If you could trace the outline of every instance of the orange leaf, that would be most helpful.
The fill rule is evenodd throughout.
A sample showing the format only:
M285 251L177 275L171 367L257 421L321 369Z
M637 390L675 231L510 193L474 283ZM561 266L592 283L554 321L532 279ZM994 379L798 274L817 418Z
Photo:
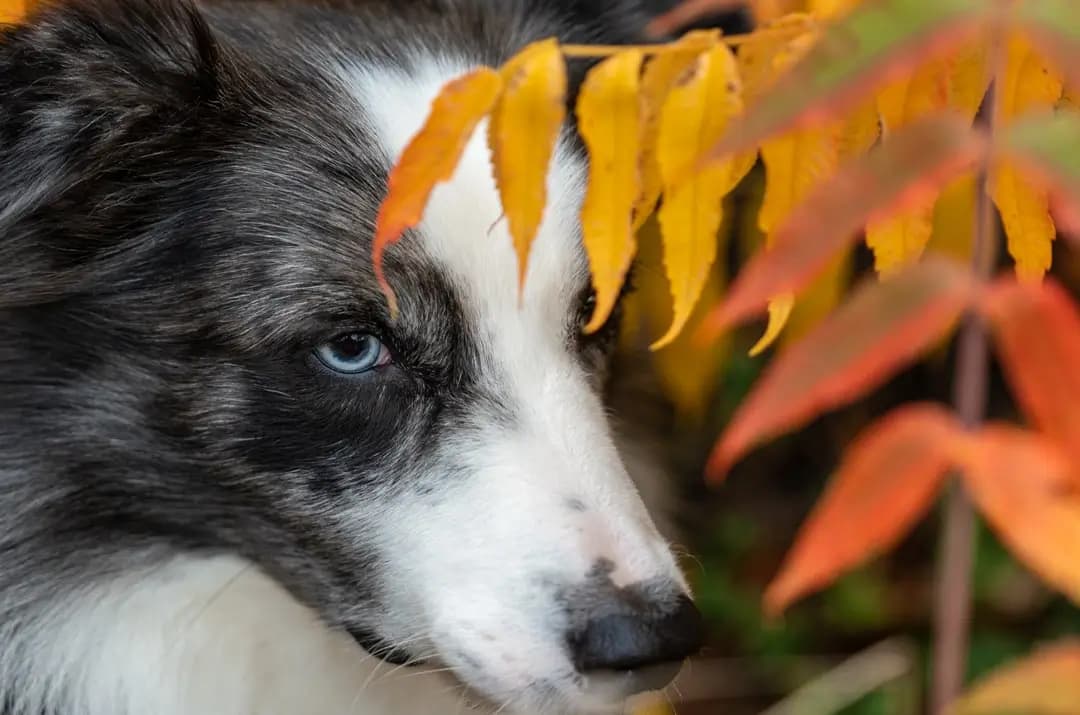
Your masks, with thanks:
M776 232L774 246L753 258L739 275L726 301L713 312L703 326L702 337L709 338L728 325L743 320L759 311L772 296L798 291L812 280L842 248L850 244L866 221L923 201L951 179L972 166L981 154L984 143L982 135L974 133L963 118L951 115L940 115L923 120L900 132L868 154L851 162L812 191L805 201L795 208Z
M1041 715L1076 715L1080 696L1080 639L1069 638L1041 647L1032 654L998 669L978 682L962 697L949 708L947 715L1002 715L1008 713L1027 713Z
M1048 279L1040 284L1003 280L996 283L984 302L992 320L996 342L1007 378L1018 401L1033 424L1069 451L1076 463L1080 465L1080 315L1075 304L1055 281Z
M652 345L653 349L661 348L676 338L689 318L716 257L718 229L721 223L724 197L741 177L734 176L732 161L716 162L693 176L688 182L671 184L693 160L702 143L710 142L721 133L729 120L741 110L740 88L734 56L726 45L718 45L697 58L693 73L671 90L664 104L657 150L665 194L658 216L664 242L664 262L673 300L673 320L666 333Z
M0 0L0 24L14 23L22 19L28 9L28 3L24 0Z
M802 340L784 348L740 407L709 459L709 472L715 479L723 475L731 464L753 445L805 423L818 414L858 398L910 362L947 333L970 301L975 288L969 270L945 260L926 260L882 282L863 283L848 302Z
M388 189L379 211L373 244L373 263L376 277L388 301L392 316L397 314L396 298L383 272L382 256L388 246L400 239L402 233L420 222L434 185L451 177L467 143L480 120L490 112L502 88L502 81L498 72L488 67L481 67L448 83L434 99L431 111L424 125L405 148L388 177Z
M719 30L700 30L689 32L670 46L671 50L655 54L646 64L642 76L640 94L643 107L641 156L642 190L634 209L634 229L638 230L653 212L661 194L662 182L659 163L656 154L660 130L662 109L670 91L685 74L691 70L696 60L701 53L716 45L719 40Z
M565 118L565 99L567 84L565 63L557 41L549 39L531 44L510 60L502 70L504 89L493 110L488 127L488 140L492 153L494 173L518 259L519 275L519 290L523 290L531 245L541 222L546 202L547 176L550 159Z
M961 456L964 480L975 503L1008 548L1044 580L1076 601L1080 603L1080 561L1075 557L1080 551L1080 501L1075 490L1076 476L1070 472L1070 465L1056 444L1036 434L1012 427L988 426Z
M914 404L897 409L868 428L848 449L836 475L804 525L780 572L765 593L766 610L774 614L783 610L795 600L828 584L843 573L895 544L930 505L950 464L953 444L966 438L950 412L934 404Z
M638 96L643 53L639 50L626 50L612 56L592 68L583 82L576 109L580 132L589 154L589 181L581 213L584 246L590 260L593 284L596 294L596 305L593 315L584 330L591 333L604 324L613 308L636 248L631 215L641 191L640 170L638 164L642 131L642 113Z

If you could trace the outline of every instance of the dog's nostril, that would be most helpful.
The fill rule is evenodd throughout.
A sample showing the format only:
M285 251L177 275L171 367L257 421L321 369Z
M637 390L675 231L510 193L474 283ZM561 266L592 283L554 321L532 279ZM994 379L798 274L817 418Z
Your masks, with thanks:
M589 620L582 631L569 639L576 666L582 672L601 670L631 670L653 665L680 661L696 653L703 644L703 622L700 613L689 598L680 595L675 608L660 612L618 612L599 616Z

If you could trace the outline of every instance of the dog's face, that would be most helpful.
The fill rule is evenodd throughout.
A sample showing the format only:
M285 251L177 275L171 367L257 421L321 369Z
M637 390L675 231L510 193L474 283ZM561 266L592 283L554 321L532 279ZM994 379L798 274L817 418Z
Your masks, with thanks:
M247 48L188 9L153 8L150 15L125 2L120 20L100 10L59 11L6 41L4 95L2 165L28 182L3 211L8 316L15 342L4 362L23 365L19 399L56 406L23 420L26 439L38 439L46 421L56 463L81 460L79 509L102 515L87 527L133 549L150 540L184 550L230 550L244 555L377 655L398 661L436 659L494 702L538 708L588 710L609 707L632 690L649 685L648 666L681 659L697 646L697 619L670 551L651 522L614 445L600 393L618 317L592 336L580 330L592 308L577 216L587 177L584 159L568 137L559 143L548 186L548 206L519 302L516 261L488 164L483 128L474 136L453 179L436 189L422 224L385 257L401 313L392 321L371 269L371 231L388 169L421 122L439 85L469 67L469 59L415 54L395 65L343 50L300 62L249 56ZM9 51L34 42L29 61ZM52 71L47 83L17 79Z

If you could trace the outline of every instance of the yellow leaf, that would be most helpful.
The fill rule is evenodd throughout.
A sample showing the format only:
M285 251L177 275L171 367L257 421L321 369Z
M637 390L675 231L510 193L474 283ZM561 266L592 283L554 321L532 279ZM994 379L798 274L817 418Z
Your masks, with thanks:
M760 26L774 21L781 20L790 15L806 10L806 0L750 0L750 6L755 26Z
M924 63L916 68L914 73L901 77L881 88L877 96L879 111L886 131L892 131L902 127L917 119L945 108L949 100L948 65L942 59Z
M1006 234L1009 253L1014 258L1016 274L1023 280L1039 280L1050 267L1052 259L1052 244L1056 231L1049 209L1049 200L1045 191L1036 187L1007 162L1001 162L995 167L991 184L991 195L999 210Z
M1007 713L1049 715L1076 715L1080 701L1080 641L1070 638L1041 648L1028 657L1000 668L978 682L962 697L949 708L946 715L1003 715Z
M565 99L567 84L565 63L557 40L549 39L529 45L506 64L502 71L504 90L494 108L488 127L488 142L492 152L494 174L518 259L520 291L524 286L530 248L543 216L546 199L548 165L565 117Z
M994 167L990 184L990 193L1000 213L1007 237L1008 249L1015 261L1018 276L1024 279L1040 279L1051 264L1052 246L1056 231L1049 213L1049 201L1045 190L1037 188L1020 176L1008 162L1000 162ZM1062 78L1044 62L1023 36L1015 34L1008 38L1006 64L994 109L996 122L1003 123L1034 108L1055 106L1062 94L1063 88Z
M850 251L844 251L832 261L810 285L799 293L783 332L783 340L785 344L795 342L815 327L839 305L844 295L851 273L852 255Z
M766 237L766 246L771 245L773 232L813 187L836 170L839 159L839 144L840 124L834 122L823 126L791 131L763 142L760 150L766 171L764 195L758 217L758 225ZM774 77L782 72L806 52L816 39L816 32L808 31L789 39L777 49L773 46L771 62L755 54L766 49L760 47L740 58L748 76L752 77L758 91L768 86ZM769 347L779 336L792 310L794 296L782 295L769 302L769 322L764 335L751 350L751 355L757 355ZM798 15L785 21L796 27L801 20Z
M631 711L631 715L676 715L675 709L662 696L650 693L637 698L637 702Z
M808 191L834 172L838 162L838 149L833 132L827 128L797 130L764 142L761 151L766 171L765 193L758 219L759 228L767 235L767 246L771 234L780 224L794 206L806 196Z
M671 402L678 418L692 424L699 424L714 394L725 356L731 347L727 336L703 346L696 341L691 326L667 346L652 353L652 359L661 389ZM624 325L636 321L629 328L640 327L639 338L630 345L639 350L645 336L655 336L672 323L672 302L668 281L663 272L662 246L657 220L649 220L638 234L640 244L635 270L635 291L629 295L624 311ZM724 211L724 220L717 236L720 248L717 263L708 275L699 300L688 322L688 326L698 325L711 308L720 301L724 290L723 249L730 227L732 212Z
M696 58L704 51L716 45L719 39L719 30L696 30L688 33L672 44L670 50L656 54L646 64L642 76L640 93L643 116L642 122L643 130L641 156L642 190L633 212L635 230L639 229L653 212L661 194L662 186L659 163L656 156L656 145L659 133L661 112L666 97L681 76L690 70Z
M867 152L876 142L880 134L880 119L876 101L872 96L856 108L838 127L837 144L838 160L845 161Z
M734 55L722 43L697 58L692 73L671 90L663 106L657 152L664 189L664 200L658 216L663 238L665 266L670 283L674 309L672 322L668 330L651 348L657 349L670 343L681 331L689 317L716 256L717 231L721 223L723 198L741 177L733 177L733 161L723 160L712 163L684 181L679 181L704 148L718 141L730 119L742 110L740 88Z
M389 175L387 193L378 214L373 245L373 263L376 278L388 300L391 316L397 313L396 299L383 271L382 254L389 245L399 240L403 232L420 221L434 185L451 177L463 151L476 126L491 110L503 86L499 73L489 67L481 67L447 83L433 101L430 113L421 129L408 143Z
M1061 76L1046 63L1024 37L1014 33L1007 41L1006 65L995 107L996 118L1005 122L1033 108L1054 106L1063 93L1063 82Z
M904 267L921 255L930 238L932 231L933 203L929 205L911 208L888 218L870 222L866 225L866 243L875 255L875 267L880 275L891 275Z
M0 0L0 23L13 23L19 21L25 14L28 9L27 1L23 0Z
M770 300L768 307L768 323L764 334L750 350L749 355L754 357L762 353L776 341L788 320L794 304L794 297L790 294L783 294Z
M974 175L968 174L952 182L943 189L934 207L933 220L933 230L926 250L959 259L971 259L974 242L974 222L977 195Z
M755 33L755 37L739 46L737 56L744 92L745 103L749 104L757 99L779 75L780 70L789 65L793 58L787 49L790 44L797 41L801 46L816 37L814 17L805 13L794 13L786 15L766 24ZM809 37L809 40L798 40L802 37Z
M809 10L816 15L822 18L829 19L841 16L845 14L859 4L861 0L808 0Z
M980 36L962 47L945 59L949 74L949 107L960 112L969 119L973 121L988 88L991 77L990 66L990 56L987 38Z
M950 81L952 66L947 58L921 63L914 71L887 84L877 93L877 105L886 134L902 128L923 117L944 110L950 102ZM881 276L893 273L920 257L932 234L933 199L926 204L906 209L898 214L869 223L866 228L866 244L874 252L876 269Z
M584 331L593 332L605 323L614 305L634 254L635 244L631 213L641 189L639 165L642 116L638 95L643 54L640 50L626 50L613 55L590 70L583 83L576 108L580 132L589 154L589 181L582 209L583 243L590 260L593 284L596 294L596 308Z

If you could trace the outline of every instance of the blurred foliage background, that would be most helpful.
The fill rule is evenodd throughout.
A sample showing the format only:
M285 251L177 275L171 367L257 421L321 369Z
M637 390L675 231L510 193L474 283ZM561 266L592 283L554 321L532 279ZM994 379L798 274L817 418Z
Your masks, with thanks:
M669 402L660 436L670 447L682 498L677 512L700 605L712 629L707 653L682 675L659 708L689 715L724 713L899 715L924 712L930 660L929 638L939 521L926 519L895 552L856 571L822 593L794 606L780 621L763 617L760 597L846 446L864 426L902 402L925 399L950 402L955 345L942 345L928 360L901 374L869 398L816 420L811 426L758 449L737 465L724 484L713 488L704 483L702 469L709 449L736 407L768 363L771 354L827 313L855 281L873 274L873 255L863 244L830 271L797 310L779 346L754 359L746 354L764 330L764 320L731 334L713 350L691 346L689 334L650 358ZM969 681L1028 651L1038 642L1080 633L1080 611L1044 587L1007 553L986 526L980 523L977 544L974 616L968 666ZM728 199L727 214L718 240L723 249L701 307L723 289L723 282L762 242L755 221L764 186L761 161ZM636 350L661 334L670 316L655 227L648 223L642 232L636 294L627 312L623 346ZM962 255L970 245L970 227L948 225L948 206L970 217L973 187L953 185L929 249ZM752 30L752 14L736 6L696 21L691 27L721 27L727 35ZM1052 274L1080 296L1080 255L1056 242ZM1018 414L994 365L989 417L1016 420ZM646 0L650 11L658 16L677 4L677 0ZM1003 254L1000 268L1011 267L1011 259Z

